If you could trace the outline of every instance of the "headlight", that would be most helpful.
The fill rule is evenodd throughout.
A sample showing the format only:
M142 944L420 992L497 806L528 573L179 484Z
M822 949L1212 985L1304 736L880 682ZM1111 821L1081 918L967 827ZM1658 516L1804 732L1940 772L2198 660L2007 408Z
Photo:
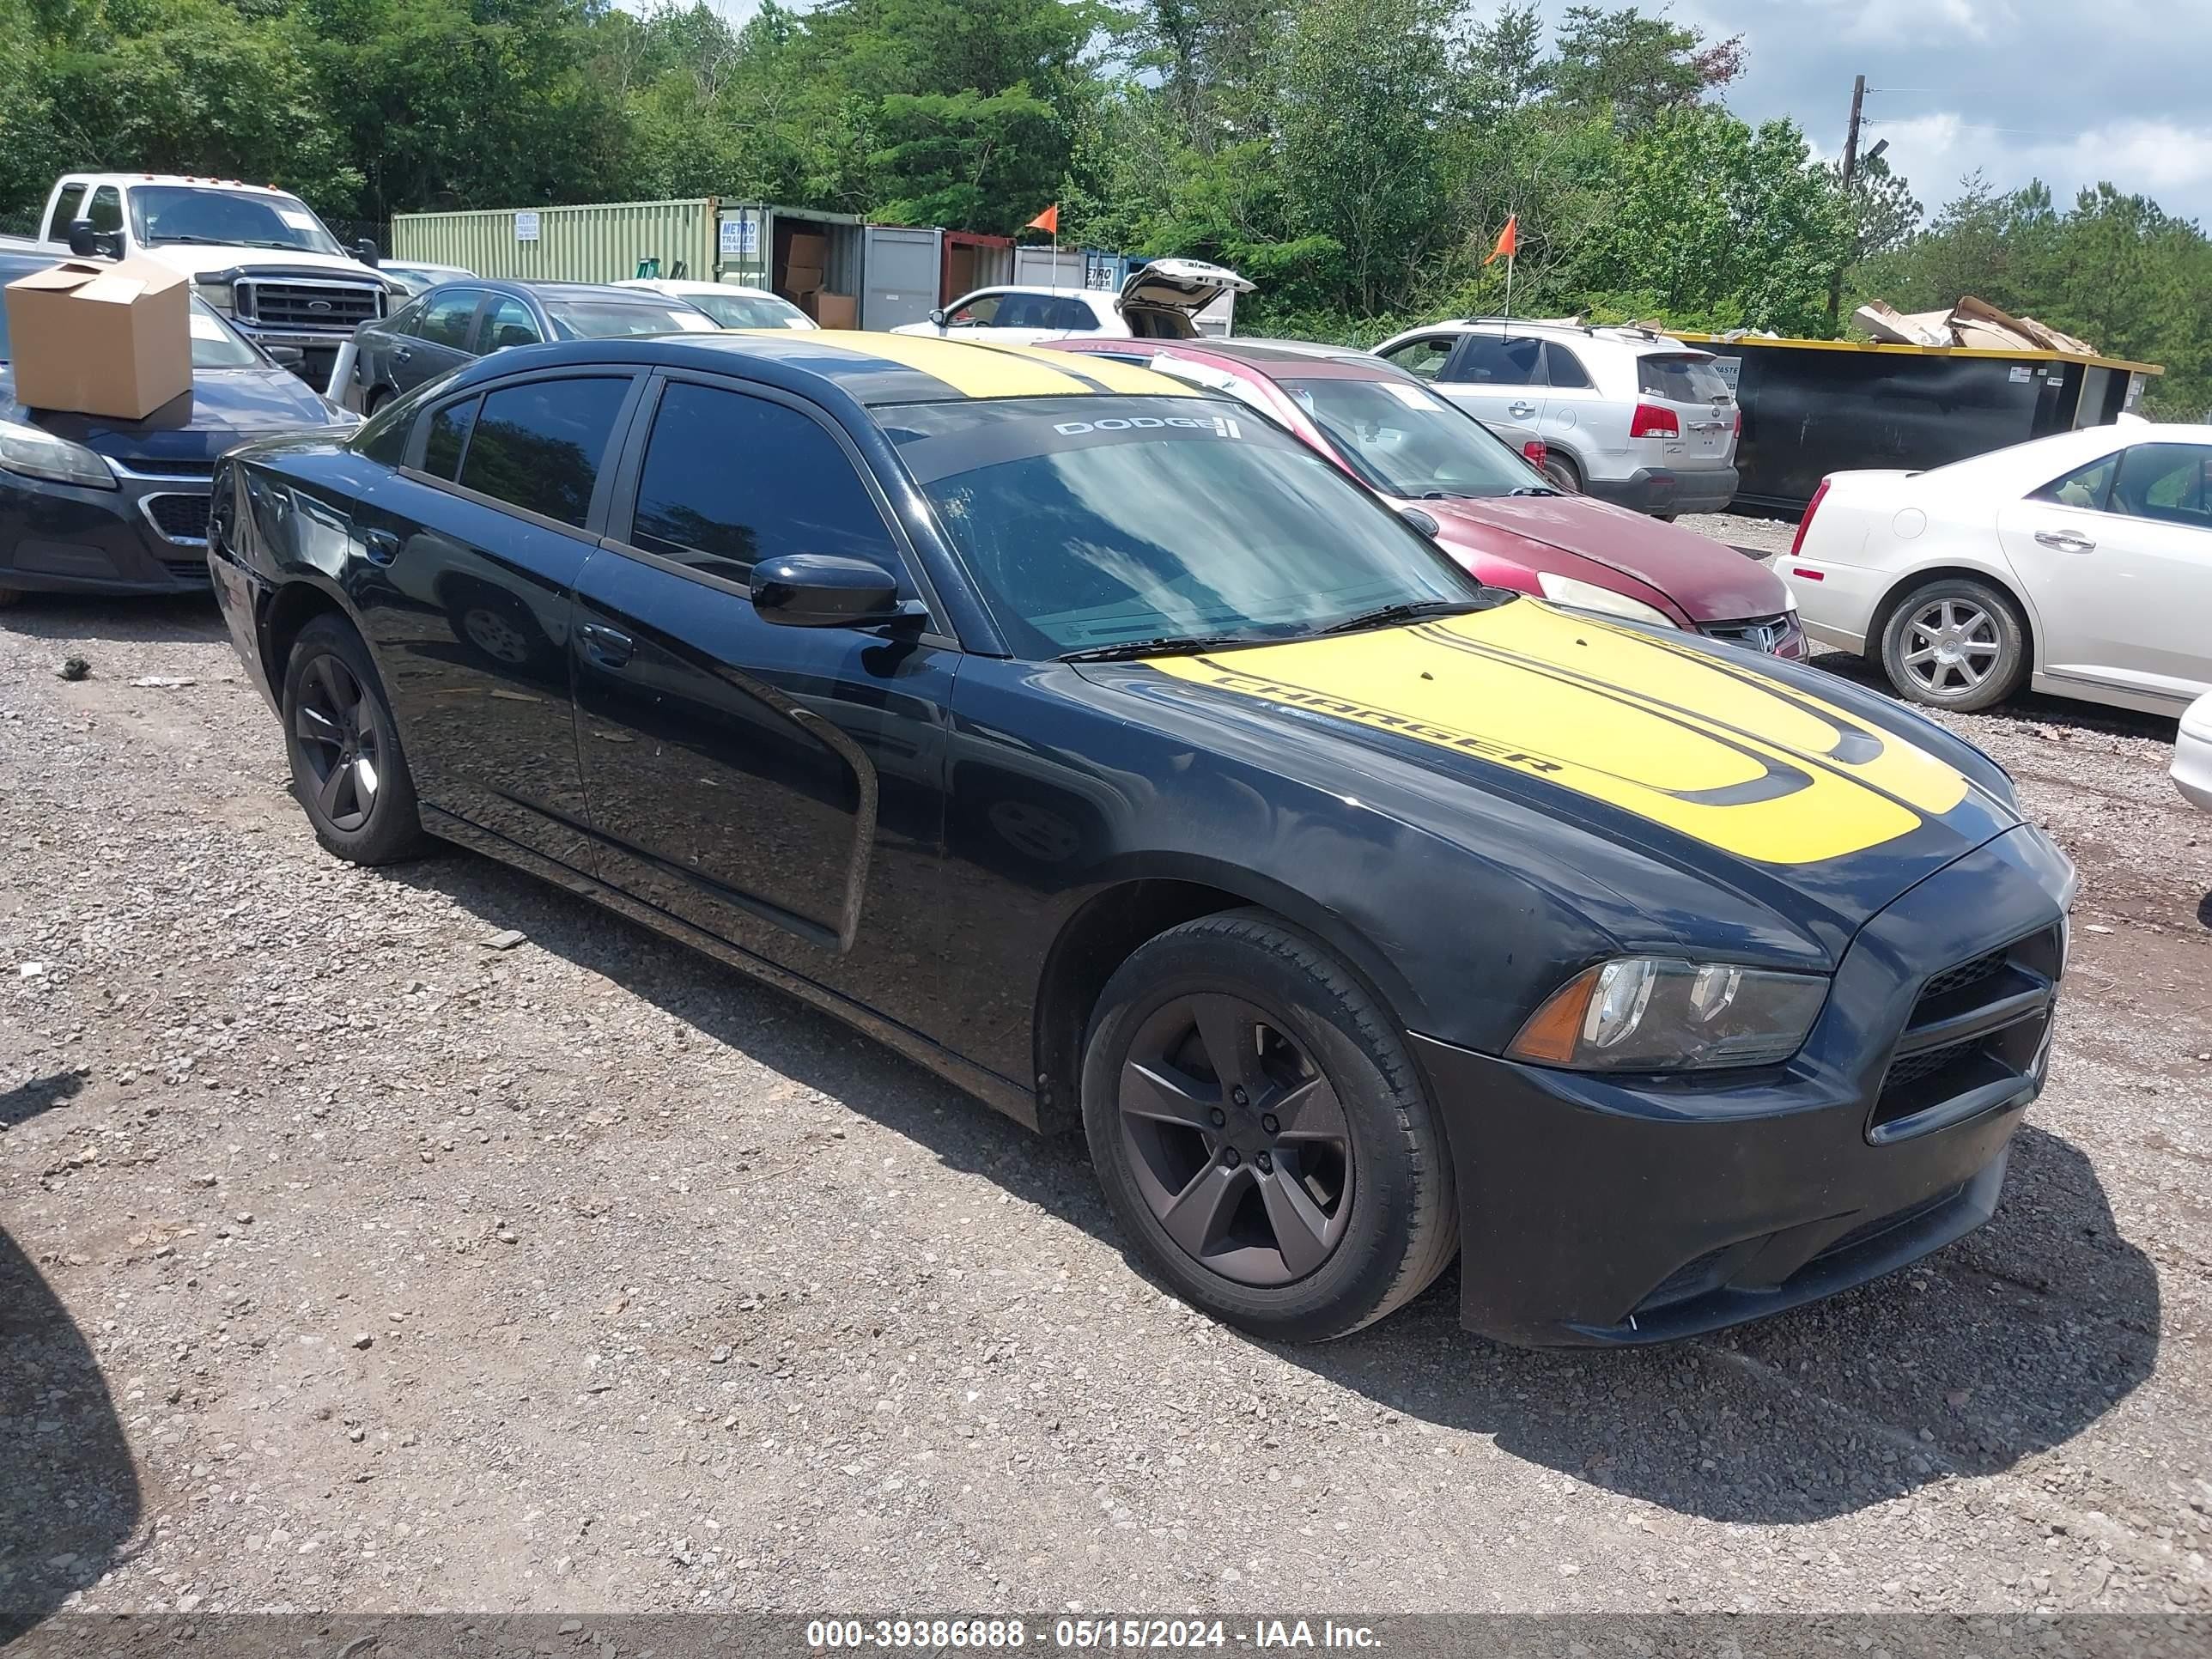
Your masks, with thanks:
M32 426L0 421L0 469L20 475L82 487L115 489L118 482L102 458L93 451Z
M1553 994L1522 1028L1507 1051L1514 1058L1577 1069L1638 1071L1694 1069L1771 1064L1785 1060L1799 1049L1825 1001L1829 982L1824 977L1656 957L1627 957L1595 965Z
M1577 579L1541 571L1535 573L1544 598L1561 605L1671 628L1679 626L1662 612L1632 598Z
M214 309L227 316L234 314L234 290L230 282L212 282L200 281L194 285L200 298Z

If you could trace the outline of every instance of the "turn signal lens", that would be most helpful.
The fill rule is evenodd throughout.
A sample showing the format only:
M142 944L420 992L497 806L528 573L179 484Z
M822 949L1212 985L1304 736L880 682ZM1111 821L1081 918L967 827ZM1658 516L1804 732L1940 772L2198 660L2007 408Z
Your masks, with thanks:
M1828 981L1820 976L1654 957L1628 957L1598 964L1583 971L1552 994L1523 1026L1507 1051L1510 1056L1546 1065L1593 1070L1657 1071L1765 1065L1785 1060L1800 1048L1825 1002Z

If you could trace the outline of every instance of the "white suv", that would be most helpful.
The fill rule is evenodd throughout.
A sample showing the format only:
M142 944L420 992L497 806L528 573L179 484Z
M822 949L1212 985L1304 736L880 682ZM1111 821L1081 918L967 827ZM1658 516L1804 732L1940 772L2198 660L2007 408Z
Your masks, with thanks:
M1735 455L1741 420L1732 390L1711 354L1647 330L1481 318L1445 322L1404 332L1375 347L1376 354L1417 375L1486 423L1533 428L1571 485L1592 495L1663 519L1724 508L1738 489Z

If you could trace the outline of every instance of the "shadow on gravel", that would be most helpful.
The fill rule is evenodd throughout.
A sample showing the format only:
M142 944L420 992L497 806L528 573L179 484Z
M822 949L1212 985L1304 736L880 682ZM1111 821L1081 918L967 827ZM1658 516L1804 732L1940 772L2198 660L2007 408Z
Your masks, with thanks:
M143 1504L126 1439L97 1362L84 1338L38 1269L7 1233L0 1231L0 1649L53 1612L67 1596L97 1582L115 1564L139 1523Z
M2148 738L2167 745L2175 742L2179 716L2157 714L2029 691L2021 691L1997 707L1975 712L1973 718L1997 720L2027 727L2057 726L2106 732L2118 735ZM1808 665L1893 697L1887 679L1869 660L1846 653L1815 651Z
M211 593L170 596L121 596L104 599L33 592L0 613L0 629L25 638L53 640L57 644L97 641L141 643L220 641L228 637ZM96 676L100 671L96 653L86 651Z
M1948 1473L1991 1474L2075 1436L2150 1376L2159 1332L2159 1288L2149 1261L2116 1235L2106 1196L2087 1159L2068 1142L2030 1127L2017 1136L2003 1205L1989 1226L1908 1271L1813 1307L1702 1341L1630 1352L1512 1350L1469 1335L1457 1325L1457 1269L1391 1319L1343 1341L1302 1349L1253 1345L1404 1416L1491 1438L1508 1454L1669 1509L1717 1520L1764 1523L1832 1517L1895 1496ZM926 1146L947 1167L980 1174L1111 1244L1141 1273L1106 1210L1078 1139L1042 1140L825 1015L522 873L470 854L386 869L384 877L444 894L494 929L523 927L534 944L613 981L710 1036Z
M48 1074L0 1093L0 1129L10 1128L39 1115L81 1093L89 1075L82 1070Z

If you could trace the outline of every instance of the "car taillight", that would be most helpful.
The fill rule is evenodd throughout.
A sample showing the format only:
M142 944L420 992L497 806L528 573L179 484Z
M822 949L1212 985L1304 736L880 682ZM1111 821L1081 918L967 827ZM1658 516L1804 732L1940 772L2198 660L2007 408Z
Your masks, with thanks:
M1522 453L1530 464L1540 470L1545 466L1548 459L1548 447L1542 439L1532 439L1524 443Z
M1635 407L1629 436L1635 438L1662 436L1680 436L1680 429L1678 417L1671 409L1652 404L1640 403Z
M1830 487L1830 480L1824 477L1811 498L1796 531L1790 551L1794 559L1800 553L1811 523Z
M1736 438L1741 439L1742 428L1742 412L1740 405L1735 410L1733 423L1733 434Z

